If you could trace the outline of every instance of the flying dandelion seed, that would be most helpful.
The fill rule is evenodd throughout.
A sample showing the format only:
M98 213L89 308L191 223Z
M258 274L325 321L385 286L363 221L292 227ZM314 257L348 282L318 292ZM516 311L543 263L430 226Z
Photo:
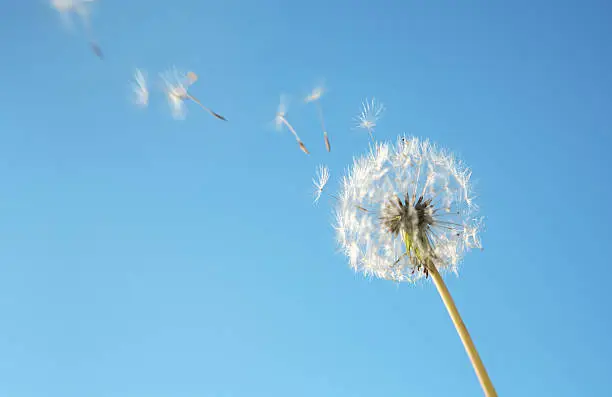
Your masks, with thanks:
M373 139L373 134L378 121L381 117L385 109L384 105L374 98L368 102L367 98L362 104L362 108L359 115L354 118L357 123L356 128L364 129L367 130L371 138Z
M167 98L173 118L178 119L185 119L187 112L184 102L188 98L187 93L187 89L190 85L190 81L183 73L179 72L175 67L159 75L160 76L163 84L163 89Z
M142 107L147 107L149 100L149 91L147 85L145 73L143 73L140 69L136 69L134 76L134 80L131 84L133 93L133 101L137 106Z
M317 204L330 177L330 173L328 167L323 165L320 165L317 170L317 179L313 178L313 183L315 188L314 195L314 204Z
M353 269L364 274L390 280L413 282L424 277L431 277L439 292L462 340L483 388L488 396L496 396L493 386L441 276L440 271L457 271L458 265L465 253L474 248L481 248L479 232L482 227L482 218L477 216L477 208L472 201L470 180L471 172L455 159L452 154L418 138L400 138L395 146L384 143L375 145L370 154L356 159L344 179L336 210L336 224L337 238Z
M331 148L329 140L327 131L325 125L322 106L319 101L323 94L324 94L324 90L322 86L319 86L314 88L310 94L305 98L305 103L312 103L314 102L317 109L321 126L324 136L324 140L327 151L330 152Z
M287 109L286 98L282 95L280 101L274 121L277 130L281 130L283 126L288 128L295 138L300 148L304 153L309 154L309 152L304 144L299 137L297 133L293 127L288 121L286 117Z
M88 20L89 12L87 8L87 4L92 2L95 0L50 0L51 7L58 11L64 22L68 26L70 26L71 22L70 14L74 12L81 17L82 21L86 24Z
M198 79L197 75L193 72L184 73L180 72L174 67L160 75L163 85L163 89L166 94L167 98L172 114L175 119L185 119L187 111L185 105L185 100L190 100L194 102L214 117L224 121L228 121L225 117L217 113L205 106L195 97L188 92L188 88L195 83Z
M88 8L89 4L95 0L51 0L51 6L59 12L65 25L70 27L72 26L71 15L73 12L79 16L84 27L87 35L90 47L96 56L102 60L104 57L101 48L93 38L92 28L89 22L89 16L90 12Z

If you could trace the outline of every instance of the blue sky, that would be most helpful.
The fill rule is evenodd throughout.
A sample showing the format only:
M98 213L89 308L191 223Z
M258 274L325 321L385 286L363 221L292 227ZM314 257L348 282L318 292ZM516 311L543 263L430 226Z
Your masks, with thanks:
M468 254L458 276L446 280L500 396L583 396L611 394L611 262L604 248L609 245L611 144L612 100L611 6L604 1L421 2L277 1L96 1L91 23L107 59L98 61L77 28L70 32L45 1L0 1L0 46L3 51L0 110L0 396L25 397L450 396L481 396L479 384L433 285L398 285L353 274L334 241L330 198L312 207L311 179L318 164L328 164L332 173L331 192L352 156L367 151L368 134L350 130L363 98L376 95L388 108L377 132L378 139L394 139L400 132L427 137L455 151L472 167L482 213L486 216L485 251ZM173 121L162 96L154 92L148 110L137 109L128 101L130 75L137 66L153 76L172 65L197 72L201 78L191 91L231 121L223 123L191 106L186 121ZM288 132L278 133L268 128L282 92L295 95L287 116L313 154L301 153ZM323 101L333 152L326 154L314 109L298 102L322 78L329 89Z

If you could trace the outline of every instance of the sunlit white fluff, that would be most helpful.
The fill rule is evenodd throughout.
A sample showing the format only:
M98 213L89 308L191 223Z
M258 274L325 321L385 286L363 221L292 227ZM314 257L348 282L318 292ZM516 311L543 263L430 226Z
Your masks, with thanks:
M394 146L388 143L376 144L367 155L355 158L343 181L335 213L337 238L353 269L366 275L399 281L412 281L428 275L427 266L435 265L437 269L455 271L464 254L473 247L481 247L479 232L482 226L482 219L476 216L477 208L473 202L470 189L470 170L464 166L449 152L417 138L401 137Z
M184 101L190 98L187 91L190 85L194 83L195 81L191 74L181 72L174 67L160 74L163 90L165 93L172 116L176 119L180 120L185 118L187 113L186 107Z
M317 169L317 173L316 178L313 178L313 183L315 188L314 193L314 203L317 204L323 192L323 191L329 180L330 175L329 168L321 164Z
M384 105L378 101L374 97L370 100L365 100L362 104L361 112L355 117L356 124L356 128L365 129L369 134L372 139L378 121L382 116L385 109Z
M63 22L66 27L72 27L72 20L71 16L74 12L80 18L85 28L89 30L89 19L90 11L89 9L90 5L95 0L50 0L50 6L59 12Z
M134 76L134 81L131 83L133 95L133 101L136 105L140 107L144 107L148 106L149 98L149 92L147 84L146 74L142 71L140 69L136 69Z
M320 85L313 88L313 90L305 97L304 101L307 103L316 101L320 99L324 93L324 89L322 85Z

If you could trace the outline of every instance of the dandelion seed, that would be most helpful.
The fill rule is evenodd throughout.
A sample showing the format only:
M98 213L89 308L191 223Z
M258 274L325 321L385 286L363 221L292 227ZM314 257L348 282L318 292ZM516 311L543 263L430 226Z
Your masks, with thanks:
M70 13L74 12L80 16L83 22L83 23L87 23L89 12L87 7L87 3L91 3L95 0L51 0L50 2L52 7L58 11L64 20L65 23L70 24L71 22L70 17Z
M132 82L133 100L136 105L140 107L145 107L148 105L149 97L149 91L147 86L146 77L144 73L140 69L136 69L134 76L134 82Z
M466 253L474 248L482 248L478 235L483 223L469 194L469 170L456 160L452 154L418 138L401 137L396 145L376 144L368 155L356 158L344 179L335 213L337 240L346 254L350 265L355 271L388 280L413 282L419 279L431 277L449 313L487 396L497 396L480 357L440 274L441 270L457 272L458 264ZM371 112L373 105L363 113Z
M324 92L324 90L322 86L318 86L313 89L309 95L305 98L305 102L307 103L317 101L320 99Z
M70 14L74 12L80 17L86 32L90 47L96 56L97 56L102 60L104 57L101 48L93 38L93 34L92 29L89 23L89 15L90 13L88 7L94 0L51 0L51 6L59 12L66 26L70 26L72 25Z
M384 105L374 98L368 102L367 98L362 104L362 108L359 115L354 118L357 123L356 128L364 129L367 130L371 138L373 139L373 133L378 121L381 117L385 109Z
M314 195L315 196L314 201L315 205L318 202L327 183L329 179L330 175L328 167L323 165L320 165L317 170L317 179L313 178L313 183L315 188Z
M329 140L327 131L325 125L322 106L319 101L323 94L324 90L322 86L318 86L313 89L309 95L305 98L305 102L310 103L314 102L317 108L322 130L324 134L324 140L327 151L330 152L331 148Z
M187 93L187 89L191 84L190 80L183 73L178 71L175 67L159 75L161 76L163 87L165 93L171 110L172 116L176 119L185 119L187 112L184 102L188 98Z
M287 127L293 135L300 148L304 153L309 154L309 152L304 144L299 137L293 126L289 122L286 117L287 110L286 97L282 95L280 101L274 121L277 130L281 130L283 126Z
M211 115L220 120L227 121L225 117L213 111L209 108L205 106L195 97L188 92L188 88L195 83L198 79L197 75L193 72L184 73L180 72L174 67L160 75L163 85L163 89L166 94L167 98L172 114L175 119L184 119L186 116L185 100L191 100L197 104Z

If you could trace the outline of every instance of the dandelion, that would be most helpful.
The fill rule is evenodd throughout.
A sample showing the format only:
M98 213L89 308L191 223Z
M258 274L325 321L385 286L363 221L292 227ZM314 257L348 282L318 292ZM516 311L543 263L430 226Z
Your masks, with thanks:
M136 69L134 76L134 82L131 83L132 87L133 95L133 100L136 105L140 107L145 107L148 105L149 97L149 93L148 89L145 75L140 69Z
M90 47L96 56L103 60L103 54L100 47L93 38L93 33L89 21L89 16L90 12L88 8L90 3L91 3L95 0L51 0L51 6L59 12L65 25L70 26L71 22L70 14L74 12L79 16L83 24L87 34Z
M378 121L381 117L385 109L384 105L374 98L368 102L367 98L362 104L362 108L359 115L354 118L357 123L356 128L364 129L367 130L371 138L373 139L373 133Z
M310 103L314 102L317 108L318 113L323 133L324 133L324 140L327 151L330 152L331 148L327 132L325 125L322 107L319 100L323 96L324 90L322 86L319 86L314 88L311 92L305 99L305 103Z
M496 396L494 388L440 273L446 271L457 272L457 267L466 252L474 248L482 248L479 236L482 223L472 199L470 189L470 171L448 152L440 149L427 141L405 137L399 139L396 145L376 144L368 155L355 159L352 167L344 178L336 210L336 226L337 238L353 269L364 274L390 280L413 282L419 279L431 277L452 319L487 396Z
M315 188L314 195L314 204L318 203L324 189L329 179L330 175L328 167L323 165L320 165L317 170L317 179L313 178L313 183Z
M175 119L184 119L186 115L185 100L191 100L197 104L211 115L220 120L227 121L227 119L204 105L196 98L188 92L188 88L198 80L198 76L193 72L184 73L180 72L175 68L173 68L160 75L163 85L163 89L166 94L167 98L172 114Z
M286 117L287 110L286 97L281 96L280 102L278 107L274 121L277 130L281 130L283 126L286 126L294 136L300 148L304 153L309 154L309 152L293 127L288 121Z

